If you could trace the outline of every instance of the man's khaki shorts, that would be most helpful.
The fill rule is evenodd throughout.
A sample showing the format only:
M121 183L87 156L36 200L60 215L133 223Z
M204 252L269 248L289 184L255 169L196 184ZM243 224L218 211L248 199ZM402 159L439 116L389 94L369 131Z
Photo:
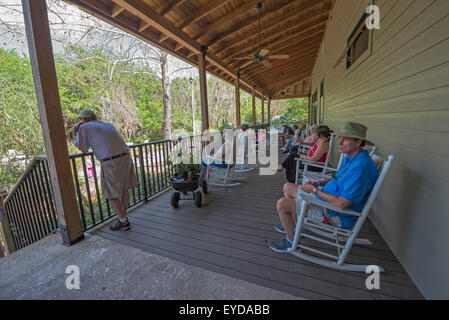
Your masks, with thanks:
M101 178L103 197L107 199L122 199L123 194L131 188L136 187L138 184L132 159L128 154L102 163L101 168Z

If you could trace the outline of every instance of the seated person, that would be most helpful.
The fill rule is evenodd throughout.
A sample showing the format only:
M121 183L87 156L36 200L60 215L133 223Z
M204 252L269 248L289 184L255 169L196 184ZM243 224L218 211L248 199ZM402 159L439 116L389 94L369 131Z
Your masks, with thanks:
M281 150L285 153L289 152L293 142L294 136L294 130L289 125L285 124L284 127L284 135L286 138L286 144L284 148L281 148Z
M262 125L256 133L256 142L263 141L265 141L266 135L266 130L264 126Z
M248 154L248 150L250 147L249 138L247 134L247 130L249 129L249 125L247 124L242 124L239 128L239 133L237 139L237 157L236 162L237 160L237 164L242 164L245 160L245 156L246 158Z
M225 157L226 148L230 148L227 150L232 150L233 146L233 140L232 135L224 134L224 139L225 141L221 146L214 154L213 156L207 156L206 158L202 159L202 165L207 167L207 166L211 165L215 167L222 168L228 168L226 167L230 164L226 162L226 155ZM234 162L234 159L230 160Z
M298 144L302 141L306 139L306 124L302 124L300 128L299 129L300 131L296 141Z
M331 134L331 131L328 126L320 126L317 130L317 134L319 138L313 147L309 152L308 155L299 155L300 158L310 161L317 162L324 164L326 160L329 149L329 142ZM293 152L293 150L286 159L282 163L278 168L279 172L283 171L284 167L286 170L287 180L291 183L295 183L296 171L296 162L295 158L299 157L297 151ZM309 165L308 170L317 172L321 172L323 168L314 167ZM300 166L300 170L304 169L304 165L301 161Z
M292 126L294 131L294 136L292 146L294 146L298 145L298 142L300 139L301 130L296 124Z
M282 149L286 147L286 140L288 133L288 126L289 125L285 124L284 123L282 133L280 133L280 135L282 139L281 146L280 148Z
M275 230L286 234L286 238L278 241L273 241L269 243L270 248L277 252L286 252L291 247L294 236L294 232L297 222L296 203L298 199L298 207L305 201L298 197L302 193L312 193L319 199L327 202L343 210L347 208L358 212L362 211L375 184L378 177L378 172L376 166L366 150L362 150L365 144L373 144L366 139L366 127L357 123L347 123L344 128L339 134L339 152L347 154L334 178L316 183L307 183L300 186L289 183L284 185L284 197L277 202L277 209L282 225L276 225ZM346 229L351 229L357 221L357 216L339 213L309 203L306 215L312 219L338 227ZM320 191L319 186L324 186Z
M318 126L315 124L311 126L309 130L310 131L310 135L304 140L300 140L299 143L300 144L306 145L308 146L312 146L316 143L318 139L317 130Z

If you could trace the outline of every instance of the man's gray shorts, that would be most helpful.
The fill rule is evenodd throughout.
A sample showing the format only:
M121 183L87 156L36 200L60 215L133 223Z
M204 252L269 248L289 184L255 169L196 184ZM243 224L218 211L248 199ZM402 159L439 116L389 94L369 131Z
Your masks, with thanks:
M307 204L306 218L307 217L317 221L326 223L336 227L341 227L341 221L339 216L330 216L327 208L325 208L312 204ZM304 202L305 202L300 196L301 193L305 193L301 190L300 186L298 190L298 195L296 203L297 207L297 210L299 210Z

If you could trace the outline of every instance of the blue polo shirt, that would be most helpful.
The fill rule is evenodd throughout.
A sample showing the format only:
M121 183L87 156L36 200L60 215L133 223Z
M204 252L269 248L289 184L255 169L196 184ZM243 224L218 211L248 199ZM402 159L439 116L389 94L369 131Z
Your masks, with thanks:
M323 187L322 191L345 199L351 201L351 204L347 208L361 213L375 184L378 177L378 172L374 163L365 149L353 158L345 157L341 165L334 178ZM351 215L338 213L329 209L330 216L339 216L342 223L342 228L352 228L354 225L358 217ZM318 199L323 200L319 197L317 196Z

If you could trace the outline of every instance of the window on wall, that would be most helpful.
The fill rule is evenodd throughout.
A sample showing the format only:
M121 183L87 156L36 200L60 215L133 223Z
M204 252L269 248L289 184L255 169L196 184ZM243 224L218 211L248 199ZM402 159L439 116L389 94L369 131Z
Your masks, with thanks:
M347 68L349 68L357 61L369 50L370 44L370 30L367 29L365 22L368 16L367 14L364 14L357 25L354 29L347 41L348 42L347 61Z
M321 82L320 87L320 104L319 121L320 125L323 125L324 123L324 78Z

